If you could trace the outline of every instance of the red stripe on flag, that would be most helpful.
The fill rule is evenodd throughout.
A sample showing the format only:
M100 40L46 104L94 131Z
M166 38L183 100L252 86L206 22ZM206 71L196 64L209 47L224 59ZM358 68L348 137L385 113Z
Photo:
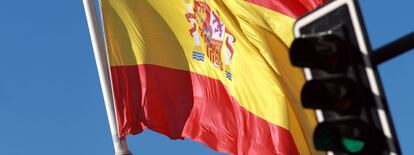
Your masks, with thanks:
M112 76L119 126L120 136L123 137L129 134L137 134L148 128L161 133L173 139L189 138L207 145L211 148L222 152L226 152L234 154L285 154L294 155L299 154L293 140L292 136L288 130L266 121L249 112L240 106L236 100L230 96L224 85L218 80L194 73L152 65L139 65L137 66L127 66L111 67Z
M266 8L273 10L296 19L302 16L309 11L314 9L318 6L323 3L324 0L247 0L247 1Z

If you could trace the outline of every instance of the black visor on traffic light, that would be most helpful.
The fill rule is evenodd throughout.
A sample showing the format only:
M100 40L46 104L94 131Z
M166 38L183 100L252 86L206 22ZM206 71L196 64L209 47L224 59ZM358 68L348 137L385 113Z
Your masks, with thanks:
M336 78L322 79L316 79L306 82L302 90L301 97L303 106L308 108L312 108L326 110L332 110L342 114L355 114L360 112L360 108L366 104L364 98L366 98L364 90L355 82L351 79L347 77L334 77Z
M300 38L295 39L292 44L290 50L290 58L292 65L301 67L305 67L321 69L333 73L342 71L346 69L349 65L350 58L348 50L352 50L347 42L342 39L338 36L331 34L327 35L313 36L312 37Z

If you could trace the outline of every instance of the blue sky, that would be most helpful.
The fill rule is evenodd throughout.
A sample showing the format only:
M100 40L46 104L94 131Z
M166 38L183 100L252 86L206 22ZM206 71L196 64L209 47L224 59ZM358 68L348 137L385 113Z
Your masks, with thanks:
M83 8L82 0L52 0L30 1L10 1L2 1L0 9L0 154L17 155L35 154L90 155L113 155L113 147L105 111L95 63ZM411 144L414 140L414 126L412 112L412 93L414 74L414 50L379 66L380 73L402 150L404 154L414 154L414 148ZM365 0L360 2L372 47L375 49L414 30L414 0ZM180 141L173 141L164 136L148 131L140 135L128 138L130 150L137 154L182 154L186 155L197 154L202 155L219 154L200 144L188 140Z

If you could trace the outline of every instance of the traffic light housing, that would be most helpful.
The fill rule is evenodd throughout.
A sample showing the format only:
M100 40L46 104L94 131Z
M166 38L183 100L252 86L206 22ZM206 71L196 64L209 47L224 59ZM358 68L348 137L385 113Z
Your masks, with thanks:
M299 38L291 44L290 54L292 65L303 67L308 67L314 75L312 79L307 81L302 88L301 97L302 104L305 108L320 109L327 112L329 111L334 117L324 122L318 124L314 132L314 142L316 149L323 150L329 150L354 154L380 154L382 149L377 149L378 146L386 147L385 140L385 136L376 128L370 124L369 107L375 104L374 97L367 85L367 78L359 49L354 46L348 38L343 38L335 34L328 33ZM343 33L347 31L340 31L337 33Z
M331 151L335 153L356 154L388 154L393 153L400 154L400 152L389 114L385 99L381 93L381 87L376 76L376 68L371 64L369 55L370 48L366 40L364 28L360 19L357 5L354 0L337 0L329 3L300 19L295 24L295 35L296 39L292 43L290 51L290 57L292 65L304 68L306 80L301 93L301 99L303 107L315 109L318 114L319 123L315 129L313 140L316 149L320 150Z

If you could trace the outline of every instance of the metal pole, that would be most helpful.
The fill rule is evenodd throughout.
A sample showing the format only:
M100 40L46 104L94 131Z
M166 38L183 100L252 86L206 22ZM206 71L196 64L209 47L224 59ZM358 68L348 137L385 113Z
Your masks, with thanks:
M413 48L414 48L414 32L411 32L411 33L392 42L376 50L375 51L373 54L373 63L377 65L378 65L395 57L403 53L408 51Z
M107 55L105 46L103 42L103 38L100 29L95 5L94 0L83 0L84 7L91 39L92 44L95 57L95 59L100 80L101 87L103 94L106 110L113 142L115 153L115 155L132 155L128 149L127 142L125 138L119 138L117 127L117 122L115 113L114 102L112 94L112 90L110 81L110 77L108 63Z

